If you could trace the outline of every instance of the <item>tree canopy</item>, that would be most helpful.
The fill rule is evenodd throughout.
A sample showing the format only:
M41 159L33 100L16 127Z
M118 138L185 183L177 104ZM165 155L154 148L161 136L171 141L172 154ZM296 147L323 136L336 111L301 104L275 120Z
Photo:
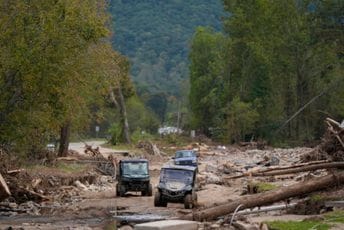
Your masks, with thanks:
M190 81L191 85L190 98L193 113L194 127L201 128L208 133L210 128L225 127L222 132L215 134L220 138L227 141L240 140L253 137L279 141L283 140L296 141L307 141L319 136L324 116L332 116L340 120L343 116L343 109L340 103L343 99L343 46L343 28L343 1L332 1L258 0L246 1L224 0L224 8L232 14L224 20L224 35L216 33L208 29L199 29L194 35L190 57Z
M66 124L71 124L74 128L87 126L91 113L91 106L98 103L111 85L118 84L117 76L120 71L117 60L119 56L112 49L108 41L110 33L105 1L91 0L60 0L16 1L0 0L0 85L1 89L0 102L0 144L33 153L53 137L58 136L59 129Z

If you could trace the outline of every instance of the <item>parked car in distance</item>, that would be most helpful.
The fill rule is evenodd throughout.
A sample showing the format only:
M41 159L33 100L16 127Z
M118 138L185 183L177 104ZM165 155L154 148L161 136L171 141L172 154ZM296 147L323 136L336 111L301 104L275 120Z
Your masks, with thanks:
M194 208L197 202L196 185L196 180L197 168L192 166L165 165L161 168L160 175L159 183L157 187L154 198L154 205L157 207L167 207L168 202L177 203L184 203L184 208L189 209Z
M144 159L130 159L126 160L121 160L119 163L119 171L117 177L118 182L116 186L116 195L121 197L125 195L126 192L131 191L140 191L142 196L152 196L152 184L150 183L149 166L148 160Z
M180 150L176 152L174 157L173 157L175 166L176 165L188 165L192 166L197 167L198 164L197 159L198 154L197 153L195 150Z

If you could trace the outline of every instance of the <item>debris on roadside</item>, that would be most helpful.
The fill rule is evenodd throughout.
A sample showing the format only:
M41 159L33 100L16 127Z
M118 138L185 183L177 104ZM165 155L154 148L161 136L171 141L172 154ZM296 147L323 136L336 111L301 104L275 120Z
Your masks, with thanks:
M149 155L159 156L160 157L165 154L160 151L156 144L155 144L150 141L140 141L139 143L138 141L137 148L141 148L145 150Z

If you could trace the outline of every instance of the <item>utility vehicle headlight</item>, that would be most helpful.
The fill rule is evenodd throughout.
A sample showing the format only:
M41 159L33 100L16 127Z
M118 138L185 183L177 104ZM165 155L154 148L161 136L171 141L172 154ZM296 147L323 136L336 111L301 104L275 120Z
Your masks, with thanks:
M192 190L192 186L191 185L187 185L186 187L185 185L185 190Z
M159 183L159 186L158 187L163 189L167 187L166 186L164 183Z

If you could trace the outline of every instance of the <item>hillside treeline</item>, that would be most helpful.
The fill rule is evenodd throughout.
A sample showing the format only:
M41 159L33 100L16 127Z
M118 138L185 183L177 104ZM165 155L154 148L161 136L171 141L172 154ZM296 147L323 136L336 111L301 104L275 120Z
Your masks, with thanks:
M197 26L212 26L217 30L221 30L221 18L224 14L223 7L220 0L214 0L210 1L206 0L146 0L142 1L126 0L112 0L110 11L113 16L114 36L112 41L115 48L128 57L132 65L131 72L138 93L147 106L151 108L160 118L160 122L164 122L168 119L166 114L176 109L178 103L173 100L184 96L180 86L185 85L188 77L188 56L192 35ZM168 107L172 103L176 105L172 108Z
M232 14L223 20L224 33L218 33L210 28L199 28L194 35L190 57L190 102L193 115L192 123L194 127L215 138L227 142L264 139L276 142L298 143L312 140L321 136L324 117L329 116L340 120L344 118L344 76L343 72L344 38L343 22L344 2L339 0L324 0L320 1L304 0L300 1L290 0L250 0L246 1L232 0L223 0L225 9Z

